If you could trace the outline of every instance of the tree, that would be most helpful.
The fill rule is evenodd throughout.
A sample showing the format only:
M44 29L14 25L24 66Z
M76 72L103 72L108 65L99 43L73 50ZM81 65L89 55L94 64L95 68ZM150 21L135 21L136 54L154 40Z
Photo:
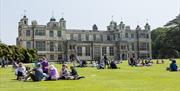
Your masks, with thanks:
M152 32L151 30L152 46L152 50L153 58L163 58L176 57L180 57L179 52L180 54L180 40L179 42L180 38L180 24L177 24L177 26L168 28L160 28L154 29Z
M10 61L20 61L25 63L29 62L33 62L32 61L37 59L37 51L34 49L28 49L21 47L13 45L8 46L4 44L0 44L0 57L5 57Z

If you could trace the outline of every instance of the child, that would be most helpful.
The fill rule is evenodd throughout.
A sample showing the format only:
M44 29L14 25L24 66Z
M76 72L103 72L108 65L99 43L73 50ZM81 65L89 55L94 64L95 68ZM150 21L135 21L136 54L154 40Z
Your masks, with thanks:
M22 62L20 62L18 68L16 69L16 73L15 73L17 76L17 80L21 80L25 77L26 73L26 70L25 65L24 67Z

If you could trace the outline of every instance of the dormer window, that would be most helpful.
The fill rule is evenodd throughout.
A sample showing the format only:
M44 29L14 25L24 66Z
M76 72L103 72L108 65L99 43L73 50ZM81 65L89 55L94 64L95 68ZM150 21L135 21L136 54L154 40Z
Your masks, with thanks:
M24 21L24 24L27 24L27 21Z

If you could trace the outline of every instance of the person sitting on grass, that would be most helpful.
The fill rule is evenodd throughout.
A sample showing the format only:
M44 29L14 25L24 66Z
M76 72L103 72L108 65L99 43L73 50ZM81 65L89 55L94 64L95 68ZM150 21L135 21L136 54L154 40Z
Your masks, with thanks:
M164 60L162 58L161 63L164 64Z
M57 69L54 67L55 66L51 64L49 68L49 70L48 75L49 75L47 79L48 80L56 80L60 77L59 76Z
M180 69L178 69L178 67L176 63L176 60L174 59L171 60L172 62L168 68L167 66L167 70L170 71L179 71Z
M156 64L160 64L159 60L157 58Z
M87 67L87 62L84 60L80 60L80 65L77 67Z
M152 66L152 62L149 60L145 60L145 66Z
M63 64L60 72L60 76L59 79L63 79L67 80L74 79L74 77L70 75L70 71L68 69L67 65Z
M105 64L104 59L102 59L98 61L97 69L105 69Z
M49 74L48 73L48 68L49 64L46 58L44 57L43 56L41 64L42 66L43 73Z
M115 62L116 61L111 61L110 66L111 69L117 69L118 68Z
M39 81L43 80L44 77L47 78L47 76L44 72L43 74L43 71L41 67L41 64L39 63L37 63L35 68L32 69L30 73L29 71L29 74L25 77L25 81L26 81L30 78L29 77L34 81L36 82Z
M70 66L71 71L70 72L71 76L75 77L74 78L74 80L78 79L85 78L84 76L79 76L77 70L72 66Z
M134 66L136 66L138 60L134 60L136 59L132 57L133 58L130 58L129 62L128 60L129 65L133 67Z
M20 62L16 70L16 73L15 73L17 76L17 80L21 80L24 79L24 78L26 74L26 70L25 65L24 67L22 62Z

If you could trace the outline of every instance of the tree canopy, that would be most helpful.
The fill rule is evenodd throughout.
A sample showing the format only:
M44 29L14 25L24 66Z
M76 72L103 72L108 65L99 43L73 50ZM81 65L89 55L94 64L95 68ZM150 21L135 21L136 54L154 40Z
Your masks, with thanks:
M0 44L0 58L5 57L6 58L10 61L20 61L26 63L32 62L37 59L37 51L34 49L28 49L21 47L13 45L9 45L9 46L4 44Z
M178 22L174 22L175 25L172 27L167 27L167 26L158 28L153 30L152 32L151 30L152 46L152 52L153 58L169 58L176 57L174 58L180 57L180 23ZM169 26L171 25L167 25Z

